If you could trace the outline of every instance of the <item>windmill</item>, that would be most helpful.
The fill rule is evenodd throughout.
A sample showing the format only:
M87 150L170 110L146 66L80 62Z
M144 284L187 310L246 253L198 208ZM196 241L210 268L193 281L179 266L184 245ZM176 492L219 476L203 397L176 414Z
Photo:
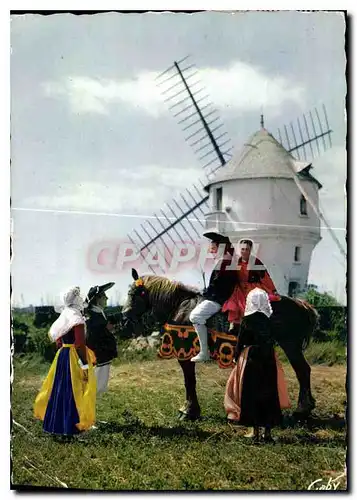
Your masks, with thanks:
M205 180L199 180L199 187L195 183L191 188L180 194L179 199L172 199L161 212L140 226L142 231L133 229L133 235L127 235L140 254L146 257L154 243L160 242L162 246L161 253L166 263L172 255L171 244L189 242L194 243L202 237L199 231L206 227L206 215L205 210L209 209L209 196L204 188L214 179L218 171L223 169L232 156L230 140L218 113L198 77L199 72L195 64L191 62L191 58L188 56L180 60L176 61L155 79L165 102L184 133L185 140L198 156L198 160L202 165ZM282 147L300 161L306 161L310 158L314 158L332 146L331 137L332 131L329 126L326 108L322 104L322 110L315 109L276 131L276 136ZM319 220L323 220L329 229L327 222L319 209L313 206L318 213ZM299 181L299 175L295 175L297 187L303 189ZM315 205L306 193L307 203ZM301 176L307 175L312 177L308 170L301 173ZM154 267L149 266L152 271L156 272ZM263 116L261 126L264 127Z

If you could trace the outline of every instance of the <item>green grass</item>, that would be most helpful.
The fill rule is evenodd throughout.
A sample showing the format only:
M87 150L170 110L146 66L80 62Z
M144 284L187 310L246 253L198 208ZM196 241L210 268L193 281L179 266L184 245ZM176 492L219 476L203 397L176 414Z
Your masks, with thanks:
M304 353L305 357L309 364L314 365L321 365L332 366L336 364L344 365L346 362L346 346L343 342L335 341L317 342L311 341ZM287 362L287 359L284 353L280 347L276 347L277 351L279 354L279 356L283 362Z
M15 487L21 485L60 487L59 480L71 488L101 490L305 490L312 481L322 478L325 485L330 477L335 477L343 472L345 456L345 430L343 426L345 366L312 366L312 384L317 406L310 424L276 429L273 433L278 440L275 445L251 445L243 436L245 428L226 424L223 406L223 396L229 370L222 370L212 363L197 366L198 381L197 388L204 418L197 423L179 423L176 418L177 410L184 401L183 381L178 363L174 360L128 361L117 361L112 368L109 392L97 399L97 419L109 422L78 437L72 442L61 442L43 433L41 423L33 419L32 410L34 400L49 366L35 358L24 357L15 360L12 406L13 419L27 430L13 424L12 435L12 482ZM295 407L297 396L297 382L290 366L284 364L289 387L289 392ZM343 489L347 486L343 477L339 489Z
M335 364L345 364L346 360L346 345L338 341L330 341L326 342L319 343L315 342L311 342L307 349L305 354L307 361L311 364L325 364L329 366L333 366Z

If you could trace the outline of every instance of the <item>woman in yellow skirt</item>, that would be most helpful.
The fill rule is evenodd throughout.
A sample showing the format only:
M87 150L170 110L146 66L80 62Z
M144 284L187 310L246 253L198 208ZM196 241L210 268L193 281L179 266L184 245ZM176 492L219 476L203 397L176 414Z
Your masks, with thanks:
M73 287L64 294L64 308L59 317L52 325L49 331L49 337L59 348L47 376L35 401L34 408L34 416L43 421L43 431L53 434L70 436L91 428L95 422L96 388L96 381L93 366L95 362L95 355L86 347L85 334L85 320L83 313L84 302L81 296L79 287Z

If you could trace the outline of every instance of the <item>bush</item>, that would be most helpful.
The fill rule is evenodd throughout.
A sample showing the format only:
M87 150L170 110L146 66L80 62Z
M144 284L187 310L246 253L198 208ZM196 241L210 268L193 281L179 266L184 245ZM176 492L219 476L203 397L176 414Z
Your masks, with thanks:
M48 336L48 328L39 328L31 327L27 340L26 347L26 352L32 353L36 353L40 356L47 361L52 361L56 352L56 347L55 343L51 342Z
M15 318L12 322L13 335L14 347L14 351L16 354L25 352L25 348L29 330L29 326L26 323L22 322Z
M322 293L317 290L316 287L310 285L307 291L299 297L309 302L313 307L338 307L342 305L329 293L325 292Z
M55 312L54 307L50 306L43 306L39 307L35 307L35 317L33 323L33 325L37 328L49 328L54 321L59 317L59 314Z
M313 337L317 342L336 341L346 344L347 342L347 312L345 307L326 306L322 307L315 307L319 315L319 325L316 331L314 332Z
M335 340L321 343L312 342L308 347L305 354L307 361L311 364L322 364L326 365L331 366L335 364L344 364L346 361L346 348L344 344Z
M344 364L346 361L346 346L342 343L338 341L334 340L335 341L317 342L312 341L307 348L304 354L307 360L310 365L314 365L314 364L331 366L335 364ZM289 362L283 350L279 347L276 348L280 361L286 363L290 363Z
M347 316L344 310L337 309L331 311L331 319L333 335L333 338L346 344L347 342Z
M34 353L48 361L52 361L56 350L55 344L51 343L48 337L48 327L37 328L34 326L35 320L35 315L27 313L16 313L12 320L14 351L15 354L25 354Z
M311 365L324 365L331 366L336 364L338 365L346 363L346 346L341 342L335 340L331 340L326 342L316 342L312 341L307 348L304 354L308 363ZM278 354L280 361L284 363L289 363L289 361L281 347L277 347L276 350Z
M34 315L29 313L15 313L12 317L12 328L14 348L14 352L17 354L24 353L28 352L27 347L27 343L30 331L32 327L33 323Z

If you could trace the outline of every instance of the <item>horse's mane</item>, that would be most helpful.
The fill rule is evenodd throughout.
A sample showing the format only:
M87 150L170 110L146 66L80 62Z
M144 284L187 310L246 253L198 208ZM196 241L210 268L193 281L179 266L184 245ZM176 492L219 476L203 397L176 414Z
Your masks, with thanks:
M143 282L145 287L148 291L150 293L150 297L155 301L160 300L164 300L175 295L180 292L187 297L192 297L196 296L200 294L199 290L193 287L188 286L178 281L173 281L165 277L158 276L152 275L148 275L142 277Z

